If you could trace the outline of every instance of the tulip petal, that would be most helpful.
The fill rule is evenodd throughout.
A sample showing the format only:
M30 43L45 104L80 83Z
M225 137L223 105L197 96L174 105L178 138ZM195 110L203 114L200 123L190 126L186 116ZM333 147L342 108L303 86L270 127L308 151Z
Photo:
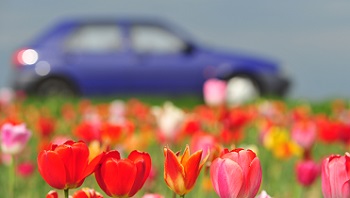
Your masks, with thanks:
M322 192L324 197L326 197L326 198L331 196L331 188L329 176L329 170L328 166L329 162L329 158L327 158L323 160L322 167L321 180L322 178Z
M112 197L112 195L110 191L108 189L104 181L103 174L104 176L105 172L102 173L102 168L97 168L95 172L95 178L97 182L100 187L108 196ZM105 171L104 169L103 171Z
M55 150L60 156L64 164L67 171L67 185L71 188L79 187L82 183L81 178L85 179L84 178L83 176L85 168L88 164L88 160L89 152L88 148L85 143L81 142L72 143L68 140L65 144L57 146Z
M167 184L172 190L181 195L185 193L185 188L184 177L185 175L184 168L180 162L179 162L177 157L170 149L166 148L164 148L165 157L164 170L164 179Z
M238 163L243 170L244 173L248 173L248 170L252 161L256 156L256 154L250 150L249 150L236 149L232 151L224 156L223 158L229 158L234 161ZM247 176L246 174L245 177Z
M190 150L188 145L187 144L183 154L180 159L180 163L184 165L184 163L185 165L190 157Z
M341 157L336 158L330 159L328 166L329 168L329 177L330 181L333 181L330 184L332 191L331 190L332 197L337 197L341 195L342 195L342 187L345 182L349 180L349 178L346 171L345 162L345 158Z
M104 161L110 158L112 158L116 160L117 160L121 159L120 154L117 150L113 150L108 152L107 152L105 156L103 157L102 161Z
M81 191L77 191L75 194L74 192L73 198L90 198L90 194L89 196L86 194L87 193L82 190L80 190Z
M193 188L194 184L196 181L200 171L199 167L200 165L202 153L202 150L201 150L199 151L198 151L192 155L191 156L188 160L186 164L184 164L185 176L185 185L188 191L189 191Z
M225 159L217 158L212 164L210 170L211 180L215 190L219 197L224 198L236 198L240 191L243 183L243 174L242 170L239 165L235 162L229 159Z
M119 160L120 158L120 154L118 151L114 150L108 152L105 154L101 154L103 155L101 159L99 164L97 166L95 170L95 177L98 184L103 191L108 195L112 197L112 195L110 191L108 189L104 181L104 177L102 176L106 173L104 172L102 172L102 170L101 165L102 167L103 163L109 159ZM96 162L92 162L90 163L94 163ZM105 171L105 169L103 169L103 171Z
M123 159L119 160L109 159L103 164L101 168L102 170L102 177L106 186L111 194L114 196L123 196L128 195L132 187L136 177L137 172L137 168L136 167L131 160L127 159Z
M249 196L246 197L255 197L255 196L258 192L261 184L262 176L262 171L260 161L258 158L255 158L252 162L249 169L248 176L248 177L245 184L247 189L248 193Z
M91 161L87 167L86 168L83 175L82 174L82 178L80 178L80 180L88 176L93 173L96 169L98 165L98 163L99 165L102 159L105 155L104 151L103 153L100 154L93 159Z
M56 152L50 151L43 151L39 153L37 161L38 163L38 168L40 173L46 182L52 187L58 189L65 189L66 179L65 167L59 156Z
M142 152L142 153L135 150L129 154L128 159L130 159L135 164L137 168L137 172L136 176L135 181L130 192L129 192L128 196L131 197L139 190L140 190L148 177L150 173L151 167L151 158L149 154L144 152Z
M350 180L349 180L343 184L342 189L342 196L345 197L350 197Z

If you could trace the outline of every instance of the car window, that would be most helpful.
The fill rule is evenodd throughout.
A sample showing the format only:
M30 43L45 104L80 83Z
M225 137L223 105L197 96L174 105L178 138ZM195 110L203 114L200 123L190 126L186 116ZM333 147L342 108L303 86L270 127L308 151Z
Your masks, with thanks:
M122 40L120 28L115 25L86 25L76 30L68 40L67 47L68 51L79 52L92 52L96 53L101 52L108 52L117 51L121 49L122 45Z
M180 39L170 32L160 27L154 26L138 25L134 25L131 30L131 36L132 46L134 50L140 53L174 53L183 51L185 48L185 43Z

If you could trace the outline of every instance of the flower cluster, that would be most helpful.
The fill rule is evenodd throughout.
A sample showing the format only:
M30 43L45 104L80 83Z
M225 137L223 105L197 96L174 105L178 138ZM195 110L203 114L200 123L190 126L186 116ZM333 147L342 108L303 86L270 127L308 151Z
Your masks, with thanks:
M263 181L263 176L277 178L293 171L295 180L300 184L299 188L311 189L316 180L322 176L322 191L325 197L340 197L349 193L349 154L337 155L331 150L321 153L318 149L324 145L336 145L346 152L350 141L350 111L338 101L329 110L329 114L311 112L312 108L305 104L291 107L280 101L265 100L245 105L227 106L223 104L224 96L208 94L205 103L190 109L181 108L168 101L162 106L150 106L135 99L124 102L119 100L110 103L94 104L88 100L81 100L75 105L68 103L55 107L55 114L45 106L37 107L6 104L7 112L1 112L1 164L15 165L15 174L28 178L37 171L50 187L63 191L67 197L70 189L72 197L168 197L163 188L182 197L199 191L195 188L200 188L211 197L215 193L220 197L255 197L261 189L259 197L269 197L263 188L270 193L272 187ZM37 152L37 164L29 162L33 152ZM219 81L210 82L224 89L226 85ZM46 197L58 197L57 191L51 191ZM281 168L283 163L289 163L288 170ZM219 92L208 85L208 91ZM9 189L17 189L10 186L12 180L9 176ZM28 148L34 145L35 150ZM93 174L94 178L86 179Z
M93 173L94 173L98 184L107 195L115 197L131 197L139 191L145 182L150 172L151 166L151 159L149 154L136 151L131 152L127 159L121 159L119 152L115 150L106 152L103 152L90 161L89 158L89 150L86 144L83 142L68 141L60 145L52 144L50 150L44 150L39 153L38 158L38 168L41 175L46 182L52 187L58 189L64 189L68 196L68 190L80 187L83 183L86 177ZM90 193L90 191L84 191L80 193ZM76 197L80 196L78 192Z

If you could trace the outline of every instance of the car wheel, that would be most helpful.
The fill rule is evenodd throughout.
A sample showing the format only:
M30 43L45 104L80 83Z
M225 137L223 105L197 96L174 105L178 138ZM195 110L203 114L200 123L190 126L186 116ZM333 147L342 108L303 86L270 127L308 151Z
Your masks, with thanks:
M252 100L260 96L260 92L259 88L256 83L253 79L247 76L234 76L228 80L227 85L226 98L228 105L232 106L239 105Z
M77 93L73 87L67 82L63 80L54 78L50 79L47 79L40 83L37 87L36 92L38 95L45 96L75 96L78 94Z

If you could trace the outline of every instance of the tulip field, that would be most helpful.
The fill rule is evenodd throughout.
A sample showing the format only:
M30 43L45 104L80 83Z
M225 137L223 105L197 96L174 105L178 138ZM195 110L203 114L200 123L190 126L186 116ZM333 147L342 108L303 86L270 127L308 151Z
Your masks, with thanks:
M346 100L336 99L324 102L318 102L272 99L261 99L242 105L231 106L225 105L210 105L195 97L169 98L95 98L18 98L4 101L0 100L0 112L1 134L0 197L14 198L43 197L69 197L77 198L90 197L134 197L138 198L207 197L262 197L290 198L313 197L348 197L350 193L350 155L348 155L350 139L350 107Z

